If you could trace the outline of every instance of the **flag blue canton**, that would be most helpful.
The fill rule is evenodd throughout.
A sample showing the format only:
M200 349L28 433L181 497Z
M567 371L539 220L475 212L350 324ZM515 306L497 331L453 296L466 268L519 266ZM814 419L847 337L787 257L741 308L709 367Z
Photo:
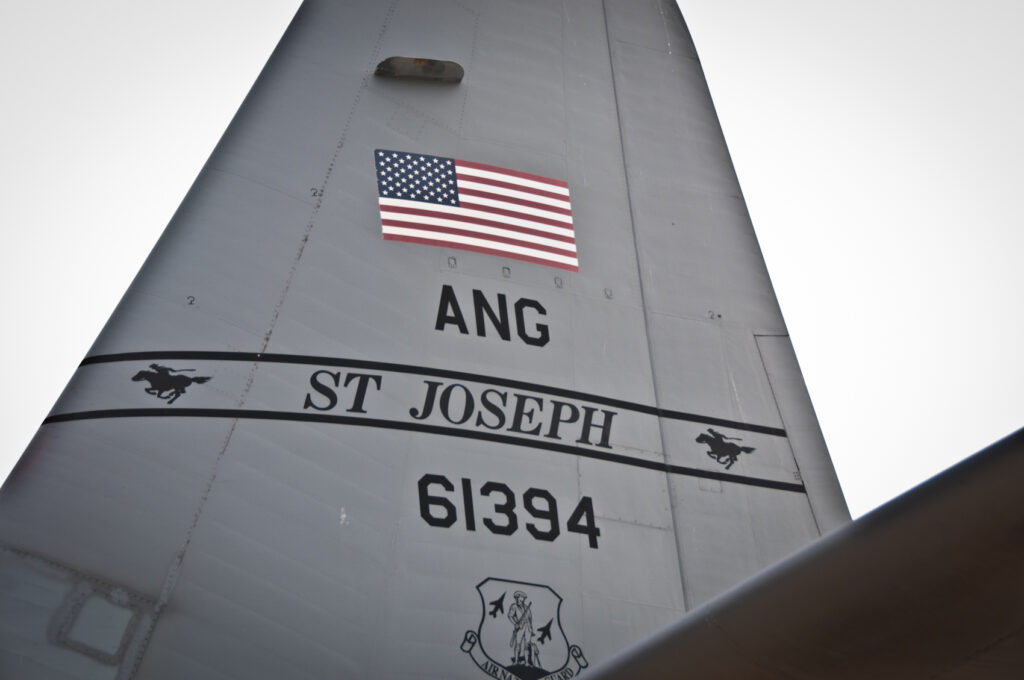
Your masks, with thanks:
M454 159L420 154L415 154L379 149L375 151L379 197L419 201L427 203L452 206L459 206L458 191Z

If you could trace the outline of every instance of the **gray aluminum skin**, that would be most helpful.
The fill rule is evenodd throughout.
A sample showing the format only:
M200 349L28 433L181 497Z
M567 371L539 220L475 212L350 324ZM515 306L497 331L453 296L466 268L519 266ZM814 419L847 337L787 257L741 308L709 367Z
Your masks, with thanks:
M513 592L521 589L531 604L538 666L568 674L599 663L849 520L750 221L694 47L675 3L668 0L307 0L132 286L0 494L0 676L34 678L443 678L526 677L479 659L509 664ZM580 264L577 272L456 249L382 240L373 150L388 149L466 159L568 181ZM457 401L504 398L502 428L439 413L416 419L431 381ZM378 63L393 55L456 63L465 71L461 82L373 76ZM537 302L507 340L473 323L473 290L491 302ZM154 364L208 380L190 385L171 402L131 379ZM696 439L713 431L751 450L727 466ZM445 285L460 302L469 329L436 323ZM489 617L483 593L504 588L504 610ZM431 525L422 512L424 482L431 518L454 512L453 526ZM590 498L600 536L589 536L586 514L570 518ZM313 384L334 386L335 404ZM558 522L544 519L554 499Z

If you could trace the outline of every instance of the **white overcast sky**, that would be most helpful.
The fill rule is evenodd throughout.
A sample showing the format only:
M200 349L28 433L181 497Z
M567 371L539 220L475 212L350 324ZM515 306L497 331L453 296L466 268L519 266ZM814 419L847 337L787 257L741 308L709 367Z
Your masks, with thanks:
M703 63L737 170L825 436L853 513L861 514L1024 424L1019 388L1024 382L1021 255L1024 136L1024 43L1017 34L1024 21L1024 4L1016 0L679 0ZM39 0L0 4L0 278L3 300L0 477L13 465L91 344L206 159L298 6L297 0Z

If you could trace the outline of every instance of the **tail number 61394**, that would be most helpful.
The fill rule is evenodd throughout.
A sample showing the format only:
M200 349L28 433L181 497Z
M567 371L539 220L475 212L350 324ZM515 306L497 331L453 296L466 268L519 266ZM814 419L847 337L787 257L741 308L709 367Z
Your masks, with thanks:
M528 517L524 517L525 530L536 540L554 541L561 533L557 500L548 490L532 487L519 496L506 484L489 480L476 488L470 479L461 477L460 492L456 492L456 485L444 475L425 474L418 481L419 516L430 526L452 528L459 520L459 511L455 503L461 502L463 526L469 531L477 531L477 505L479 500L482 525L493 534L511 536L519 530L521 515L517 513L517 502L520 498ZM592 498L583 495L564 524L566 531L586 535L591 548L598 548L599 529L596 525Z

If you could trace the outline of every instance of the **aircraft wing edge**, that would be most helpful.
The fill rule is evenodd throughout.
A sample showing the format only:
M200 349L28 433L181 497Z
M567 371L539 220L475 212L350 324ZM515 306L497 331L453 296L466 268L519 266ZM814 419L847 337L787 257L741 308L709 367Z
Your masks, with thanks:
M801 551L693 611L666 628L617 655L588 675L592 680L641 677L762 678L913 677L946 678L1014 678L1024 664L1024 583L1024 507L1019 501L1019 480L1024 478L1024 428L846 526L832 532Z

